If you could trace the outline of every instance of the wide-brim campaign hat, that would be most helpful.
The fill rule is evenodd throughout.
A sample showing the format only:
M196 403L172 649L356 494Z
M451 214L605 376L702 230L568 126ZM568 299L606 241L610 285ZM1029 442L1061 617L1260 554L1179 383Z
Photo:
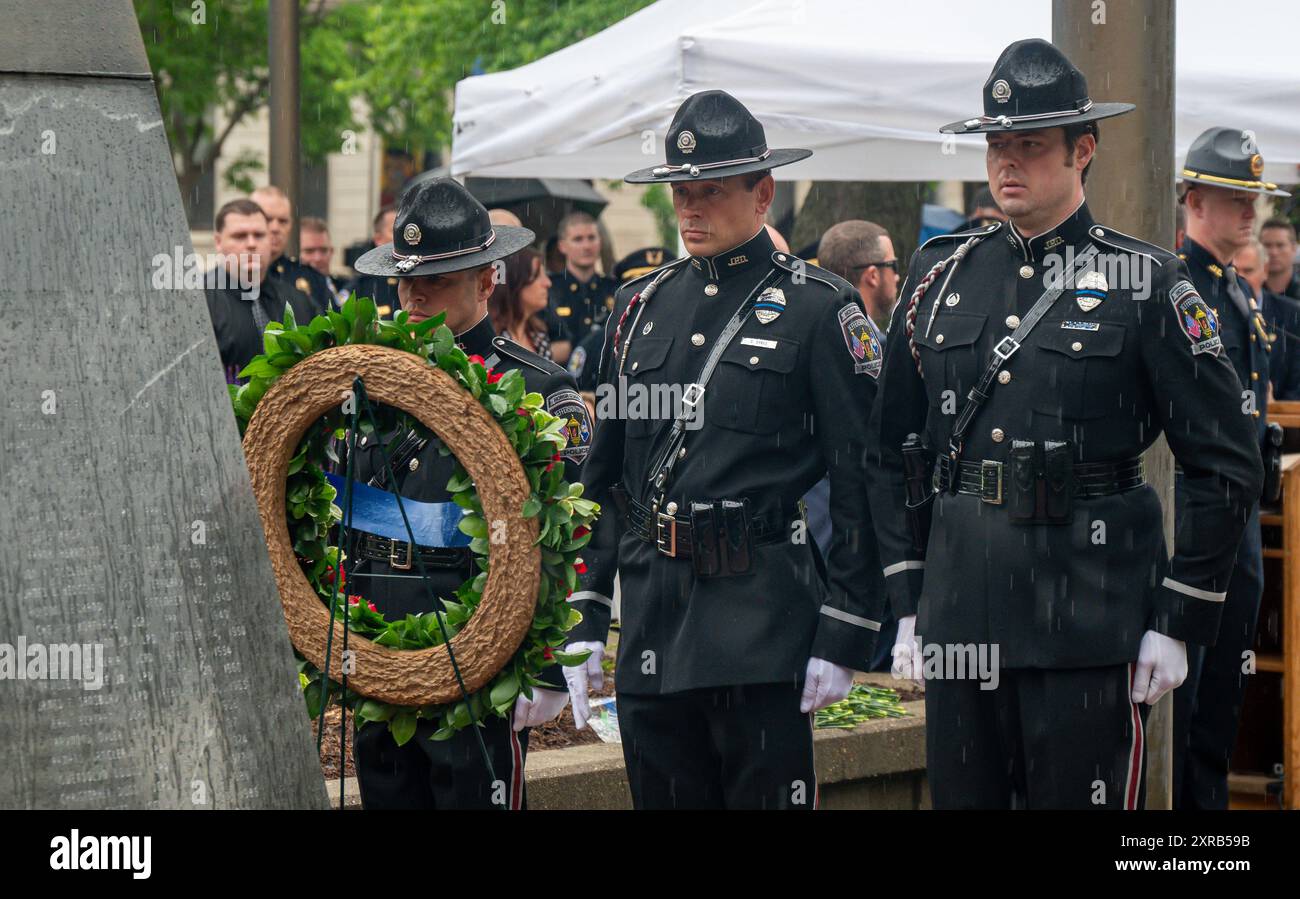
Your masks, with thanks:
M353 267L362 274L399 278L442 274L480 267L512 254L533 244L535 233L528 228L492 225L487 209L459 183L449 178L436 178L420 183L403 195L393 224L393 242L377 247L361 256Z
M665 139L666 163L634 171L623 179L629 183L648 183L714 179L769 169L799 161L813 155L810 149L768 149L763 127L744 105L725 91L710 90L693 94L682 103L673 118Z
M944 125L939 131L949 133L969 133L1034 130L1088 122L1126 113L1136 108L1134 104L1119 102L1095 103L1090 99L1084 74L1054 45L1041 39L1016 41L1002 52L983 88L984 115Z
M1290 197L1290 192L1279 189L1277 184L1260 180L1265 166L1252 132L1225 127L1212 127L1197 137L1189 148L1180 177L1184 181L1273 196Z

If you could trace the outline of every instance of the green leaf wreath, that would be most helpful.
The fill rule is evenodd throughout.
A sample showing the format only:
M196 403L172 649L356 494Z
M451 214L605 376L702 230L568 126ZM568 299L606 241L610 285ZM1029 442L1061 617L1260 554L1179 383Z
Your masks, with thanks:
M501 374L485 369L482 358L464 354L440 315L412 325L403 310L391 321L379 319L372 299L350 297L341 308L299 326L287 305L283 322L272 322L264 332L264 351L239 373L249 381L228 388L242 436L261 398L280 376L307 357L326 348L352 344L380 345L409 352L445 371L476 398L499 425L521 460L531 491L520 512L538 519L542 566L534 618L526 638L505 668L467 702L413 707L390 704L346 691L298 653L300 680L310 718L316 719L332 701L351 708L359 728L366 721L385 722L400 746L414 735L418 719L436 719L440 725L432 739L445 739L489 714L507 718L519 694L530 696L544 667L579 664L588 654L567 654L557 649L582 616L566 602L585 567L578 554L591 538L590 529L600 506L582 497L582 485L566 482L559 454L566 444L563 422L543 409L543 396L526 392L523 376L515 370ZM338 546L330 545L331 532L343 519L334 488L325 477L325 464L339 461L333 442L346 436L341 405L307 429L289 465L286 486L286 514L294 551L316 593L326 605L336 596L336 613L354 633L397 649L419 649L443 644L443 632L433 611L390 622L362 597L347 594ZM446 488L465 513L458 527L469 536L479 572L443 600L443 625L450 639L468 622L480 602L490 566L488 529L476 487L459 461ZM373 403L374 424L362 417L357 428L360 434L415 428L427 435L428 429L402 410Z

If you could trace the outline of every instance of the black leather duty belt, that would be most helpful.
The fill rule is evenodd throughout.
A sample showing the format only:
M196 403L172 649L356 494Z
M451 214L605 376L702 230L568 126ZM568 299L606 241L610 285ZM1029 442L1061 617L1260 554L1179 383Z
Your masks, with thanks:
M1145 484L1144 464L1140 456L1115 462L1077 463L1071 468L1074 498L1091 498L1107 496L1137 488ZM1004 478L1004 462L985 460L980 462L962 461L957 465L959 478L956 492L978 496L989 504L1000 505L1004 502L1006 490L1010 486ZM935 474L935 485L940 492L947 492L951 483L949 476L950 463L946 457L940 457Z
M655 513L631 497L627 497L627 519L629 531L643 541L653 544L661 554L674 558L692 558L694 541L694 523L690 514L668 514L664 512ZM777 543L788 539L788 522L774 525L761 516L748 518L748 535L752 545L763 545Z
M412 550L412 544L406 541L395 540L372 534L365 534L360 541L358 552L360 559L386 562L394 569L405 571L414 568L416 555ZM449 569L468 567L472 558L468 547L424 547L416 545L418 556L426 568Z

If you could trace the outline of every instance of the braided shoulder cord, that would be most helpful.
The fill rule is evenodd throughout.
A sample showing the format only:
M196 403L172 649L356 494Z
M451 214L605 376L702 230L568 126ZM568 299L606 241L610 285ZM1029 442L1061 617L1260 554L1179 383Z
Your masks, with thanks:
M937 262L919 282L909 298L905 321L905 332L907 336L909 347L918 375L922 374L920 357L914 339L916 315L920 300L937 277L941 273L952 263L952 267L944 283L945 288L958 264L983 238L979 235L970 238L951 255ZM943 288L938 292L942 296ZM935 317L932 311L931 320Z
M620 357L619 350L624 325L634 307L644 308L658 288L659 284L675 273L676 267L662 272L649 283L644 289L633 296L617 322L612 345L613 358L617 361L618 371L621 375L630 339L623 349L623 353ZM639 310L636 321L640 316Z

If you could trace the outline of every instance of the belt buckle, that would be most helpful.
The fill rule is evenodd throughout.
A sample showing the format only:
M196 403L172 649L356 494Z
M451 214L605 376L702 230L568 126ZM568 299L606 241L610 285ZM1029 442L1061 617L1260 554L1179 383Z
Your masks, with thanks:
M981 465L981 500L986 503L997 505L1003 504L1003 480L1002 476L1003 466L1001 462L988 460L982 460ZM990 490L990 482L994 487Z
M397 570L410 570L412 567L414 550L412 544L406 541L390 540L390 551L388 560L388 564L393 568ZM398 562L397 551L399 544L405 548L405 556L404 561Z
M656 549L670 558L676 558L677 521L675 516L660 512L656 516ZM668 534L665 538L664 530L666 523L668 527ZM669 545L665 550L665 539Z

